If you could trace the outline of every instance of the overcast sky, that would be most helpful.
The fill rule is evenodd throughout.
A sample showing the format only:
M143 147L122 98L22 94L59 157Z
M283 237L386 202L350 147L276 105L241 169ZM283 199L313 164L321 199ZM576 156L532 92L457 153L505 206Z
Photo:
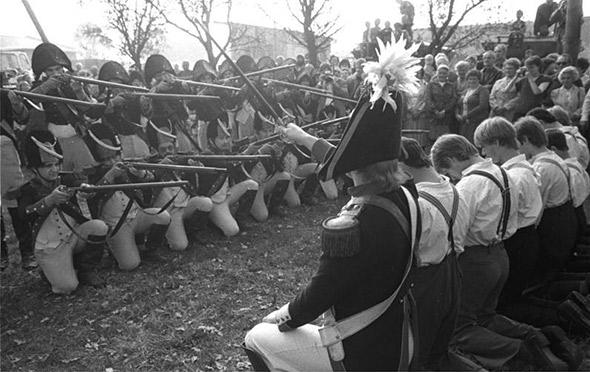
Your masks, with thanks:
M81 6L79 0L29 0L38 18L48 37L52 41L76 47L75 33L80 24L91 22L106 29L106 17L104 7L99 1L84 0ZM332 52L341 55L348 54L360 40L365 21L380 18L383 22L389 20L393 23L400 20L399 8L395 0L333 0L333 13L339 15L343 28L335 37ZM297 25L290 16L284 5L284 0L234 0L233 21L271 27L291 27L297 29ZM21 0L2 0L3 17L0 23L0 34L7 35L38 36L36 31L25 10ZM487 22L489 15L496 20L509 21L513 19L517 9L524 10L524 20L533 20L536 8L543 1L537 0L506 1L502 0L488 0L492 3L501 5L501 10L496 14L487 14L476 11L465 23ZM186 56L176 56L176 58L187 58L201 54L197 49L194 40L173 29L167 28L168 43L183 45ZM428 23L426 9L421 6L426 0L413 0L416 10L415 27L426 27ZM584 15L590 15L590 0L585 0L584 5ZM464 4L467 0L457 1ZM173 4L174 0L166 0ZM171 10L172 15L178 15Z

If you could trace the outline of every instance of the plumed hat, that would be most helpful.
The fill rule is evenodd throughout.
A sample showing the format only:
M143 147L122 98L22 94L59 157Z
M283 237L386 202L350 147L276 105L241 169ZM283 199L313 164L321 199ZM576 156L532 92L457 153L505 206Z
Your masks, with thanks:
M419 59L411 56L415 48L405 49L404 45L405 41L400 37L401 42L392 45L383 43L378 38L379 48L379 62L369 62L364 65L364 70L368 74L366 82L371 84L371 89L363 94L357 104L346 127L341 141L321 167L319 173L320 179L327 180L354 170L362 169L369 165L390 160L398 159L400 150L402 119L401 115L403 106L402 93L412 91L416 86L417 82L416 73L419 68Z
M28 135L24 144L24 151L27 163L29 167L39 167L48 162L56 159L60 161L63 159L62 152L59 143L52 133L47 130L33 130Z
M202 59L196 62L193 68L193 72L192 77L194 81L200 81L203 75L207 75L208 74L212 76L214 80L215 79L217 78L217 73L213 67L206 61Z
M257 71L257 67L256 63L253 58L249 55L241 55L236 62L236 64L244 73L248 73L252 72Z
M263 56L258 60L257 65L257 69L260 70L272 68L276 67L276 63L274 59L269 56Z
M149 56L145 63L144 69L144 73L147 86L151 88L151 81L157 74L165 71L175 75L175 72L171 64L167 58L159 54L156 54Z
M130 84L130 76L122 65L117 62L113 61L108 61L102 65L99 71L98 78L99 80L120 82L124 84Z
M32 54L32 65L33 73L37 76L41 75L48 67L60 65L69 70L72 71L71 61L68 57L60 48L53 44L49 43L42 43L35 48Z
M89 149L96 161L100 160L98 149L101 148L119 153L121 150L121 145L119 139L110 126L102 123L96 123L91 125L87 132L85 140Z

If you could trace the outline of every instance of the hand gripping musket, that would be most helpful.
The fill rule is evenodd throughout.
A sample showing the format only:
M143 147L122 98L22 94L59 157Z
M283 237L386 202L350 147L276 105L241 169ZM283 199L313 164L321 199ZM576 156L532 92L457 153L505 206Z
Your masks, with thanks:
M302 126L301 129L305 130L313 128L318 126L329 125L341 122L349 119L349 116L342 116L344 117L334 118L336 119L318 121ZM261 145L277 140L281 138L281 134L276 134L254 142L250 144L257 146Z
M135 183L116 184L102 185L94 186L96 185L85 185L74 187L69 187L63 186L65 191L78 191L88 193L95 193L117 191L130 190L135 189L158 188L172 187L181 186L185 186L190 183L187 181L169 181L165 182L157 182Z
M355 103L358 101L344 97L336 96L325 90L317 88L286 82L285 81L263 78L264 81L274 84L298 89L306 91L312 94L329 98L340 101L351 103Z
M149 92L149 89L144 87L130 85L101 80L84 77L72 75L67 75L73 80L78 81L83 83L88 84L103 86L111 88L118 88L132 91L145 92Z
M191 100L220 100L220 97L217 96L205 95L177 94L154 93L144 92L129 92L124 94L131 97L136 96L142 96L155 99L170 99Z
M106 105L102 103L98 103L78 100L68 98L60 97L53 96L30 92L1 88L2 91L11 91L23 97L32 99L44 102L59 102L69 104L94 108L106 108Z
M172 164L149 163L135 162L128 162L130 163L125 163L126 165L137 169L154 170L165 170L182 172L203 173L222 173L228 170L225 168L212 167L198 166L188 166Z
M246 77L250 77L262 75L267 73L271 73L273 72L295 67L297 65L293 64L288 64L290 65L279 66L252 72L244 75ZM235 80L242 78L241 76L235 76L231 77L219 80L221 82L227 82Z

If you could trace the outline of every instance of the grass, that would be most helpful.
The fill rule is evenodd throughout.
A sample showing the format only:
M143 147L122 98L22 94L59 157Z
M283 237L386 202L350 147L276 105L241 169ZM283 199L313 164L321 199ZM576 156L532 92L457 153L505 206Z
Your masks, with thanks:
M321 219L337 212L341 202L322 201L318 206L294 209L288 217L274 217L262 224L248 222L247 230L232 238L223 238L219 232L207 229L197 234L186 251L178 253L163 249L159 251L168 261L163 264L143 264L131 273L120 272L112 260L105 260L100 274L107 278L108 286L102 290L82 286L71 296L55 296L35 272L11 271L2 273L1 298L1 370L33 370L53 371L74 370L181 370L200 371L248 370L250 365L240 346L246 332L271 311L289 301L308 280L315 270L320 253L319 236Z
M192 236L192 243L186 251L178 253L163 249L159 252L168 260L163 264L143 264L131 273L120 272L111 259L104 260L101 275L107 278L108 286L99 290L82 286L71 296L54 296L37 272L5 271L1 277L0 349L1 353L0 369L4 371L40 370L45 371L111 371L138 370L221 371L248 370L250 365L240 346L246 332L271 311L287 302L304 286L315 271L320 253L319 239L320 225L323 218L336 213L345 200L322 201L316 206L291 210L288 217L274 217L261 225L250 221L245 231L232 238L223 238L218 231L207 229ZM577 338L584 348L586 357L590 357L589 338ZM586 359L583 369L590 369L590 360Z

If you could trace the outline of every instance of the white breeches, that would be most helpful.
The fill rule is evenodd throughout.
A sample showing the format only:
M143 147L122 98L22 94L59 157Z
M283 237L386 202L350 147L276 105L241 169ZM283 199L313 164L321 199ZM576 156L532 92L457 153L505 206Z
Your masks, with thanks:
M239 200L247 191L252 190L259 191L259 187L257 182L253 180L245 180L231 187L228 192L228 196L222 201L218 203L214 202L213 207L209 215L210 219L215 225L221 229L225 236L230 237L239 233L239 227L230 210L230 206L239 201ZM262 204L264 204L263 195L262 196ZM258 192L257 193L256 198L258 198Z
M166 238L168 241L170 249L178 251L185 250L189 244L184 225L184 220L187 219L197 211L210 212L214 205L209 197L196 196L189 199L187 207L170 207L169 212L172 219L166 234Z

